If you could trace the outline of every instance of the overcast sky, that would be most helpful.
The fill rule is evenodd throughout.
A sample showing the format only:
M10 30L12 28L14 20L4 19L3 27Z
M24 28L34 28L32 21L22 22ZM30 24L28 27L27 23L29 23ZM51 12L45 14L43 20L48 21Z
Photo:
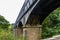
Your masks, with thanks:
M7 19L10 23L14 23L20 11L23 4L25 0L0 0L0 15L4 16L6 20Z

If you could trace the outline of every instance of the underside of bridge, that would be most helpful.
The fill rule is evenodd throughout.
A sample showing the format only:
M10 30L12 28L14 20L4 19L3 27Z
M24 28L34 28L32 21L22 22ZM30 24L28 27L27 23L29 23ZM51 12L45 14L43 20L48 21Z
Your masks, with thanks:
M39 17L38 21L41 25L42 23L47 16L54 10L59 7L60 7L60 0L41 0L36 6L33 10L30 15L40 16Z
M47 16L54 10L59 7L60 7L60 0L40 0L40 1L34 8L30 14L30 16L29 17L27 22L28 22L30 17L31 17L31 15L35 15L36 17L39 16L39 17L38 21L41 25L42 23ZM28 10L24 15L29 11L30 10ZM18 25L22 25L24 24L20 24ZM23 18L23 17L22 16L22 18ZM20 23L21 23L21 22L20 21Z
M27 21L26 24L27 25L28 23L31 27L31 25L41 25L45 18L54 10L59 7L60 7L60 0L40 0L39 2L34 8L30 14L30 16L29 16ZM22 28L23 25L21 21L19 21L18 27ZM24 15L27 13L29 13L27 12L31 9L32 5L29 9ZM28 31L32 32L31 29ZM28 27L27 31L29 29ZM37 30L35 29L34 29L35 31ZM26 30L26 25L25 27ZM37 27L39 28L41 27ZM39 30L41 29L37 29ZM35 40L34 38L33 40ZM23 19L23 16L22 17ZM33 27L34 26L32 26L32 27ZM31 40L31 39L30 38L30 40ZM38 38L38 40L39 40L39 39Z

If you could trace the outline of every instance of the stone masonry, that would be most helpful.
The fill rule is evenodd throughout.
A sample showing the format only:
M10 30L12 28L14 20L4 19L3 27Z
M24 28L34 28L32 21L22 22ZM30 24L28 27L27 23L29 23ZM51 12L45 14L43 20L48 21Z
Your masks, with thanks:
M24 40L40 40L41 38L41 32L42 28L41 30L41 25L31 25L33 26L29 25L26 25L23 29L24 32L25 30L25 35L26 39Z

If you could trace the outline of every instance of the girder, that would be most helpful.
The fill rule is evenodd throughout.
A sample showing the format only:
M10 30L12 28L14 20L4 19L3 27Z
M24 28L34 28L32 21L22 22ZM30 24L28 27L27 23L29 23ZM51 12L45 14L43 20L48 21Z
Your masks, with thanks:
M19 24L17 25L20 25L19 21L20 23L21 21L22 25L25 25L26 24L28 19L30 16L31 14L32 16L32 14L36 16L37 15L41 16L40 17L39 20L41 21L39 21L41 25L43 21L53 10L54 10L59 7L60 7L60 0L36 0L38 1L34 0L32 3L28 0L24 3L24 4L19 14L15 23L15 26L18 22ZM30 4L27 6L28 2ZM31 0L31 1L32 1L33 0ZM26 8L27 7L27 10ZM25 8L25 9L24 10L24 8Z

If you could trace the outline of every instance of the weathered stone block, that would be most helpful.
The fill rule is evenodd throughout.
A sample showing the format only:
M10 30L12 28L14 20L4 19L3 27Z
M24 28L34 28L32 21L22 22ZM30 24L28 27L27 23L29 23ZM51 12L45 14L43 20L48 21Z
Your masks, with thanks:
M41 25L34 25L36 26L32 25L34 26L26 25L23 29L25 30L22 30L26 32L25 33L26 40L40 40L41 38L41 34L42 28L41 30Z
M21 37L23 34L23 29L21 28L15 28L17 29L13 29L15 37L16 36L17 37Z

